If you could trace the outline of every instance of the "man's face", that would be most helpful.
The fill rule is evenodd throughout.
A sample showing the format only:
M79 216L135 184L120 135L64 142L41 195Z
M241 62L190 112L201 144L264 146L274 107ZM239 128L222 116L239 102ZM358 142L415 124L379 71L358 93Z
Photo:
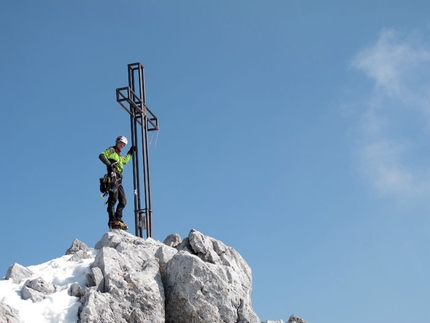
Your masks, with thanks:
M125 143L121 142L117 142L117 146L119 149L123 149L125 147Z

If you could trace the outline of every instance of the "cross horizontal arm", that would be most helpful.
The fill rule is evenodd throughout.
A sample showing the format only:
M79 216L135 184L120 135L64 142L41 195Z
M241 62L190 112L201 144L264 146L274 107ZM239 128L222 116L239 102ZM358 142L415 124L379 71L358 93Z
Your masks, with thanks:
M148 121L148 131L159 130L158 119L140 98L133 91L130 87L125 87L121 88L116 88L116 97L117 101L131 116L135 117L138 123L142 126L142 116L146 116ZM129 108L123 103L127 102L130 108Z

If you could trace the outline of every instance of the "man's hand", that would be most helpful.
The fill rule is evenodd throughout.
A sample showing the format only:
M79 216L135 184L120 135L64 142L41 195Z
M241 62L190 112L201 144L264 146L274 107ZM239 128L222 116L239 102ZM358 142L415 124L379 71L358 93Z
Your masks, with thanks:
M127 154L132 155L133 155L134 151L136 151L136 147L135 146L131 146L128 152L127 153Z
M108 167L108 173L115 172L116 172L116 161L115 163L111 163Z

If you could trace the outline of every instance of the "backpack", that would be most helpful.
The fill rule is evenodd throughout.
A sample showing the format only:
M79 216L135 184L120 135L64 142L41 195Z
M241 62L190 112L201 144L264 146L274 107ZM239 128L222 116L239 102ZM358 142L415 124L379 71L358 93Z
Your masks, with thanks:
M116 190L116 186L117 182L115 173L112 173L112 175L107 174L103 177L99 179L100 181L100 192L104 194L101 196L105 196L108 195L109 191L115 192Z
M103 176L105 177L98 179L100 180L100 192L104 194L108 192L109 188L109 186L107 182L107 178L106 177L108 175Z

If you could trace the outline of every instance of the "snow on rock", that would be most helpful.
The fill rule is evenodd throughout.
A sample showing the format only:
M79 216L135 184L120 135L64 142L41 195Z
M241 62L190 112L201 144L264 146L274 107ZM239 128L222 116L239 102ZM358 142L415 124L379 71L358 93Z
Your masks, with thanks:
M46 281L40 277L35 278L37 279L30 280L30 279L25 282L23 287L21 291L22 299L26 300L30 299L34 302L39 302L44 299L46 295L53 294L56 290L55 286L51 283Z
M66 323L77 322L78 318L77 314L80 305L78 297L69 294L69 289L72 284L77 284L84 287L86 283L85 275L91 270L89 268L94 258L94 252L88 249L86 259L77 261L69 261L74 255L67 255L36 266L30 266L26 268L18 264L13 264L8 270L4 280L0 280L0 322L47 323ZM16 320L12 322L9 315L3 310L8 307L13 310L13 316Z
M23 323L69 323L73 322L84 323L96 322L115 323L261 323L251 304L252 278L251 269L238 252L215 239L204 235L196 230L191 230L188 236L182 240L178 234L169 235L163 243L149 238L145 240L120 230L112 230L104 234L93 250L76 238L63 257L55 259L40 265L26 268L18 264L11 265L4 279L0 281L0 322ZM307 323L292 314L287 323ZM285 323L281 320L265 323Z

